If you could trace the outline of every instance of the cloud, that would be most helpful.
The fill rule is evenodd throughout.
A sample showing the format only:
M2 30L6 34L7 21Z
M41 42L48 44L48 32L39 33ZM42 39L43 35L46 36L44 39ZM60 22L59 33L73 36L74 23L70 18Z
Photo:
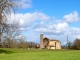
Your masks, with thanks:
M63 18L65 21L69 23L73 22L77 22L79 19L79 17L77 11L74 11L74 12L63 16Z
M80 28L69 27L68 23L64 22L60 23L55 23L55 24L50 22L50 23L45 24L47 23L40 24L42 23L38 23L34 24L34 31L45 34L50 35L55 35L57 36L62 35L66 35L64 34L69 35L77 35L75 36L80 35Z
M19 5L23 8L31 8L32 6L32 0L21 0L18 2L18 6Z
M34 27L34 31L43 33L48 34L52 35L50 34L55 35L57 35L64 34L66 30L67 28L68 30L68 25L65 21L64 23L53 24L51 23L44 25L46 24L41 25L43 24L35 24Z
M19 22L22 26L21 30L22 29L23 30L30 27L32 23L38 20L45 21L50 19L50 16L47 15L41 12L35 12L31 13L27 13L23 14L21 13L17 13L14 15L13 13L9 19L11 18L11 20L9 20L10 23L15 20L15 21Z
M72 27L70 29L70 34L73 35L80 35L80 28L76 28Z

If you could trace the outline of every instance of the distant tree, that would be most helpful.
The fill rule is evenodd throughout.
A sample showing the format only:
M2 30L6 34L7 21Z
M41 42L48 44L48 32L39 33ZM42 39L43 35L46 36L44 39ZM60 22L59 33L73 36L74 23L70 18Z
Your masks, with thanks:
M37 43L36 43L32 41L30 41L29 43L28 41L29 48L35 48L35 47Z
M76 38L73 43L73 47L71 48L76 49L80 50L80 39Z
M20 35L19 39L18 40L18 48L28 48L28 42L26 41L26 37L24 35Z
M71 49L72 45L72 42L68 41L68 49Z

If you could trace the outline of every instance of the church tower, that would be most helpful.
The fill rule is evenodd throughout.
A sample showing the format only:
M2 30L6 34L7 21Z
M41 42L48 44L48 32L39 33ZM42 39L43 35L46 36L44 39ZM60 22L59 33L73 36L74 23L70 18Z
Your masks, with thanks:
M40 47L41 49L44 48L43 45L44 34L40 34Z

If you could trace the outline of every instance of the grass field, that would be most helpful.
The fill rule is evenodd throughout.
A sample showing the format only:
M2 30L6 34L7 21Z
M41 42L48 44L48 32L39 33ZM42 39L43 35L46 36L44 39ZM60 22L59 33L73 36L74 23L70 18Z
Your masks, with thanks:
M80 60L80 51L78 50L46 50L42 49L44 50L34 49L0 49L0 60Z

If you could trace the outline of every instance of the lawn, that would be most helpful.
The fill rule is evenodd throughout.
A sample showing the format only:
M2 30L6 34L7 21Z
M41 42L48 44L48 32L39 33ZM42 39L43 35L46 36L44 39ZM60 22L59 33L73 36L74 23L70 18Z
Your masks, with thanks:
M0 49L0 60L80 60L80 50L48 50L42 49L44 50L36 49Z

